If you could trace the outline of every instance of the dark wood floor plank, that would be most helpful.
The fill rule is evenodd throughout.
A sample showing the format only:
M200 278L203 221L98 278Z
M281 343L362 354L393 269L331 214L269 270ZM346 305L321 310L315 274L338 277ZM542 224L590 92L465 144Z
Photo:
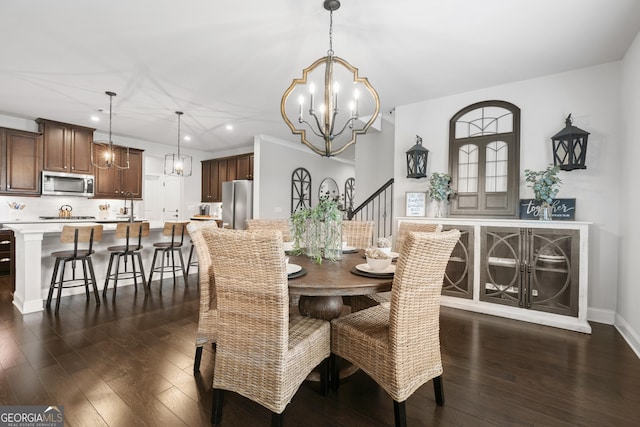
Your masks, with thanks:
M204 348L200 374L194 376L192 372L199 303L195 275L191 286L185 288L181 281L174 287L170 280L165 281L161 295L156 281L149 297L131 287L120 287L115 304L110 298L98 307L93 300L88 305L83 295L64 297L59 316L47 311L21 316L6 298L0 298L0 405L31 404L63 404L69 426L175 425L210 426L211 387L216 359L208 343ZM593 334L589 335L448 308L441 310L441 335L446 403L443 407L436 406L432 382L422 385L406 402L408 424L412 427L433 426L624 426L640 426L640 361L613 326L592 323ZM286 426L323 427L388 426L393 424L393 405L390 397L365 374L361 370L343 381L337 393L321 396L315 383L304 382L286 409L284 419ZM271 419L268 410L236 393L226 393L223 426L268 425Z
M140 381L136 378L125 377L121 377L108 382L109 386L125 401L129 407L133 408L138 416L149 426L182 426L187 425L181 419L154 396L170 389L170 386L161 391L156 388L157 392L147 387L145 381Z
M90 369L86 369L72 373L70 377L78 388L84 395L102 418L111 426L136 426L145 425L144 420L140 418L133 408L129 407L126 401L119 397L113 389Z
M37 371L38 375L43 383L47 384L49 393L52 399L51 405L64 405L65 425L76 426L108 426L105 420L101 417L93 406L71 379L67 371L58 365L52 365L41 369Z

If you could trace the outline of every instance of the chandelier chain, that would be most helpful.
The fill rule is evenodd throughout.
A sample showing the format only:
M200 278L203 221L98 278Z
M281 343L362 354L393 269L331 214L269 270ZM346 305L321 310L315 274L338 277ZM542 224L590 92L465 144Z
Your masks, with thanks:
M327 55L331 57L332 57L334 53L332 44L333 22L333 10L331 10L330 13L330 18L329 37L329 50L327 51Z

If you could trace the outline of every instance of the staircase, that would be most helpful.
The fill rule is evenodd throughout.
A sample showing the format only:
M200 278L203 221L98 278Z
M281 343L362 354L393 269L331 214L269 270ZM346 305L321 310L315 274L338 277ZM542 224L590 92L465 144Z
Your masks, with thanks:
M373 242L375 243L378 237L389 237L393 232L393 187L394 179L392 178L383 185L368 198L359 206L352 210L347 210L347 219L351 220L370 221L374 221L374 229Z

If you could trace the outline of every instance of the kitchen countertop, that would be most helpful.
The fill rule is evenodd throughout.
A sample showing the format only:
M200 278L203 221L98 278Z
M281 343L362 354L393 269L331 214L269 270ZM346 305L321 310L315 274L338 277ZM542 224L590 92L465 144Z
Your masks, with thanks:
M121 221L106 223L100 223L95 220L40 220L41 221L25 222L3 223L4 227L11 229L15 232L24 234L43 233L47 234L54 233L60 233L64 225L102 225L104 231L115 231L118 222L127 222L125 221ZM161 221L150 221L150 229L162 229L165 224Z

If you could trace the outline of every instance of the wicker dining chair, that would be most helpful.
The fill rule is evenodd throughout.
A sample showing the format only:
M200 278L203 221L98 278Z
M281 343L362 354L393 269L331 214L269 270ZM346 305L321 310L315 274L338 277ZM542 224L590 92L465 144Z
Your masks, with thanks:
M347 245L360 249L365 249L372 246L374 222L372 221L344 220L342 223L342 241L347 243Z
M272 425L281 425L283 411L307 376L316 366L320 365L321 388L324 395L328 390L328 359L330 352L330 324L326 321L289 313L288 282L281 232L275 231L223 230L205 229L202 233L209 247L215 278L219 327L217 340L213 384L214 395L212 413L212 424L219 424L222 416L224 390L236 392L272 411Z
M393 251L399 253L408 233L413 232L440 232L442 229L442 224L421 223L405 222L401 222L398 227L398 231L395 238L394 237ZM391 292L381 292L376 294L357 296L352 296L350 301L352 313L353 312L357 311L381 304L388 308L391 300Z
M339 381L337 355L360 368L383 388L394 401L394 416L396 426L406 426L406 414L405 401L421 386L433 378L437 405L444 405L442 378L443 370L440 350L439 331L440 295L446 267L453 249L461 234L457 229L440 233L426 233L412 232L407 235L399 257L393 283L390 309L376 306L335 319L331 323L331 343L332 387L337 390Z
M393 240L393 251L399 253L401 249L403 243L408 233L413 231L418 232L440 232L442 229L442 224L424 223L404 222L400 222L397 233Z
M282 234L282 238L284 242L288 242L293 240L291 234L290 225L288 219L247 219L247 230L279 230Z
M196 337L196 350L194 360L194 374L198 373L200 369L200 364L204 345L209 341L215 349L218 324L218 318L216 302L215 282L213 272L211 265L211 257L207 243L202 234L202 230L209 229L217 229L218 227L215 221L201 221L197 222L192 222L187 225L187 230L191 239L192 244L195 249L199 261L198 272L200 299L198 323L198 327Z

